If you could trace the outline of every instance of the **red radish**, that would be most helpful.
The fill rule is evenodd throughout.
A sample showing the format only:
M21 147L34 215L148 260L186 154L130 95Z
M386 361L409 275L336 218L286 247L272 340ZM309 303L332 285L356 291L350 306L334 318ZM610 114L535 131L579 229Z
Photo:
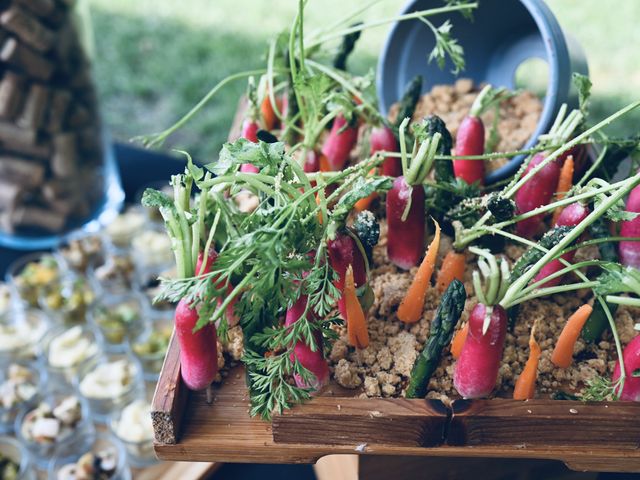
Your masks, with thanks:
M211 271L213 264L217 258L218 255L214 248L210 248L209 250L204 268L201 266L204 260L204 256L203 252L199 252L197 259L195 271L196 276L201 276L199 275L205 274ZM203 269L201 273L202 267Z
M484 125L480 117L471 113L464 118L459 127L456 138L455 155L463 156L480 155L484 154L485 134ZM469 184L477 182L484 183L485 168L483 160L455 160L453 163L454 173L456 177L462 179Z
M367 280L365 262L364 258L354 239L348 233L337 233L335 240L328 240L327 245L330 265L338 275L335 285L341 293L344 289L346 272L349 265L353 266L356 288L365 284ZM342 296L337 303L342 317L346 319L346 306Z
M568 226L575 227L587 217L590 212L588 208L577 201L563 209L557 221L556 226ZM565 267L558 259L551 261L542 268L534 278L535 283L561 270ZM562 277L558 276L544 283L541 287L550 287L555 286L561 283ZM566 261L571 262L575 255L575 250L571 250L560 257Z
M297 342L291 355L291 360L297 359L303 367L310 371L315 377L311 384L307 384L299 375L294 375L294 379L298 387L316 390L320 389L329 380L329 367L323 353L323 344L321 332L316 330L315 335L316 351L312 351L310 347L303 341ZM306 308L308 299L306 295L301 295L293 306L288 309L285 318L285 326L291 326L300 319L304 313ZM314 316L310 309L307 313L307 318L311 320Z
M175 313L175 328L180 350L181 377L190 390L202 390L209 387L215 378L218 370L217 347L217 335L215 325L209 324L194 333L193 330L196 326L199 317L197 309L191 307L186 300L182 299L177 305Z
M485 151L485 131L484 124L480 116L489 108L505 97L506 90L502 88L495 89L490 85L486 85L475 99L468 114L462 121L458 129L456 139L455 154L461 156L468 156L483 155ZM479 183L484 185L485 168L483 160L454 160L453 165L455 177L463 179L467 184Z
M632 241L621 241L619 244L619 252L621 263L626 266L631 266L636 268L640 268L640 242ZM622 222L620 234L623 237L640 237L640 215L633 219ZM640 213L640 186L636 186L631 192L626 203L626 210L629 212Z
M257 133L259 129L259 126L257 122L251 119L247 118L242 124L241 137L246 139L254 143L258 143Z
M357 143L358 131L357 127L350 126L344 116L340 114L335 119L331 130L325 141L322 149L322 153L326 158L328 168L332 171L339 171L343 169L349 158L351 152Z
M508 322L506 311L499 305L493 306L490 315L490 321L486 332L483 336L483 326L488 307L480 303L474 307L469 319L468 334L462 349L460 356L455 365L454 378L454 385L459 394L465 398L479 398L488 396L495 387L502 357Z
M370 137L370 156L380 151L394 152L398 151L398 144L395 136L393 132L389 127L383 125L380 127L376 127L372 129ZM396 177L402 175L402 168L401 159L397 157L387 157L382 164L382 175Z
M388 227L387 240L387 253L390 261L402 269L409 269L418 264L424 252L425 236L425 193L421 183L413 187L407 184L404 175L396 178L391 189L387 194L386 203L386 210ZM405 221L402 217L409 201L412 201Z
M319 156L315 150L311 150L307 152L305 161L303 167L304 172L311 173L320 171L320 160Z
M626 375L624 386L619 400L634 401L640 401L640 377L634 377L633 373L640 369L640 334L630 341L623 351L623 356ZM621 370L619 360L615 367L612 379L614 384L620 378Z
M515 196L516 210L516 214L522 214L549 203L556 190L561 168L561 164L557 159L547 164L535 175L531 178L517 191ZM516 226L517 234L525 238L530 239L536 235L540 229L545 214L541 214L519 221ZM542 152L535 155L525 171L525 175L544 160L545 156Z

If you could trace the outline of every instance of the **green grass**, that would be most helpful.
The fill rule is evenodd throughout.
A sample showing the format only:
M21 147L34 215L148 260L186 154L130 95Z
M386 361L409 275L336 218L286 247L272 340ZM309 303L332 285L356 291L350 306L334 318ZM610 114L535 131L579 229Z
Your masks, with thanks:
M95 72L102 99L102 108L108 125L116 138L126 140L137 135L159 131L170 125L202 97L214 84L231 73L262 66L268 43L274 34L288 26L294 17L297 2L290 0L259 1L255 0L90 0L96 44ZM593 114L597 119L640 97L640 71L637 66L635 46L640 45L640 29L636 28L635 19L640 18L640 2L627 0L603 7L604 3L598 0L548 0L564 29L577 38L588 54L594 87ZM240 82L225 89L193 122L170 138L164 147L186 149L202 160L213 159L225 139L239 96L245 91L245 84ZM316 26L329 24L365 1L310 0L308 10L309 30ZM389 27L382 27L365 33L359 44L354 64L362 72L373 66ZM386 0L375 6L366 17L372 19L390 15L396 12L405 1ZM638 133L639 114L616 128L616 133Z

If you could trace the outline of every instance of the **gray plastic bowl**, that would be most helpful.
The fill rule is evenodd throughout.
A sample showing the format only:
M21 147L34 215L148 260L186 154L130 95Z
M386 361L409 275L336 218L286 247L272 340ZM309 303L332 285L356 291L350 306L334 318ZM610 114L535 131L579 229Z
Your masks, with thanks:
M575 104L575 96L572 90L572 71L588 75L588 68L585 54L578 43L564 35L555 17L547 5L541 0L480 0L472 22L464 18L458 13L453 14L453 34L465 50L466 69L457 76L473 79L477 83L485 82L513 89L516 70L523 63L532 58L540 58L548 64L548 85L540 120L533 135L524 148L532 148L540 134L545 133L551 125L562 103ZM378 65L377 88L381 112L385 115L392 104L398 101L409 81L417 74L422 74L425 80L423 88L426 93L436 84L452 84L457 77L451 73L453 66L448 63L442 71L434 62L430 63L426 60L435 43L432 32L420 20L410 20L394 24L383 47ZM493 183L514 174L525 157L520 156L512 159L505 165L486 176L486 183ZM401 12L406 13L442 6L442 2L434 0L411 0ZM430 18L437 27L449 17L444 14Z

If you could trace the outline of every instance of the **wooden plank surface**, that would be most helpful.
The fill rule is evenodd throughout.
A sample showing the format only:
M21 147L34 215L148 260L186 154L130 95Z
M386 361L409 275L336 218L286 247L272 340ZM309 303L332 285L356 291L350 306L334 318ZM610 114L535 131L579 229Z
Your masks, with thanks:
M382 398L370 399L335 397L317 397L312 401L285 411L280 415L275 415L272 422L274 442L279 443L294 443L307 444L322 443L347 445L373 443L423 447L441 445L444 439L444 432L448 419L448 409L438 400L398 399L386 399Z
M585 403L572 401L539 400L519 401L504 399L493 399L489 400L455 400L452 406L453 413L446 444L471 446L510 445L543 446L570 445L590 446L613 445L622 448L638 449L640 445L640 405L635 402L615 402Z
M215 389L213 405L207 404L203 393L191 393L182 422L182 433L176 444L155 443L156 454L163 460L188 461L265 463L314 463L323 456L337 454L381 455L486 458L519 458L560 460L575 470L640 472L640 449L607 445L582 445L578 443L568 446L528 446L525 441L529 436L526 431L520 432L522 436L512 443L503 445L459 446L447 445L429 448L414 446L401 446L377 443L332 445L330 438L316 444L278 443L274 441L271 423L248 416L249 402L242 368L238 367L229 374L222 385Z
M151 415L156 441L166 444L176 444L189 393L188 389L181 383L180 371L179 349L174 329L153 398Z

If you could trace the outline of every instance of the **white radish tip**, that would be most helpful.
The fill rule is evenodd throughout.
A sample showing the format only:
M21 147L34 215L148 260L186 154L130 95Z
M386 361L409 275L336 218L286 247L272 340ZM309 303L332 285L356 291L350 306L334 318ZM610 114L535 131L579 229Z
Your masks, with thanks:
M484 336L488 330L489 327L491 322L491 319L493 311L493 306L485 306L485 313L484 320L482 328L482 335Z

